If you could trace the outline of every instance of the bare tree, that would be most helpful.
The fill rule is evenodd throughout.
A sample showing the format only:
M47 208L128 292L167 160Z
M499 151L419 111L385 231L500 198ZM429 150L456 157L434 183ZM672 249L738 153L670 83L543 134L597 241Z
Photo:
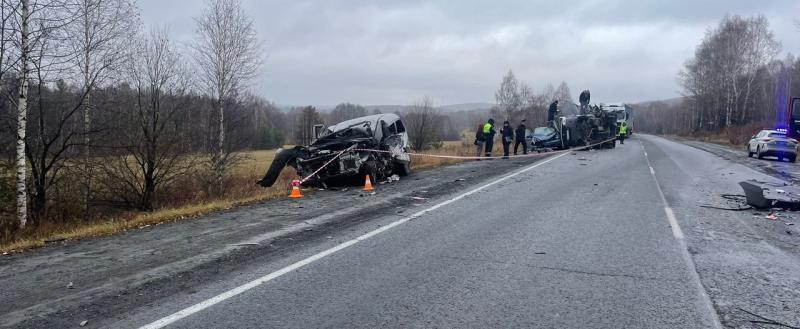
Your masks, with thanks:
M292 115L294 123L294 139L296 144L301 145L309 145L315 137L314 134L313 126L317 124L321 124L323 121L317 109L312 106L307 106L305 107L292 109Z
M261 52L261 43L258 39L252 19L247 16L243 9L239 0L208 0L206 9L200 17L195 19L197 26L197 38L193 46L193 55L199 74L200 83L212 96L215 100L218 111L218 127L216 144L212 149L212 166L217 176L218 182L222 180L229 154L225 147L225 111L224 106L229 98L234 97L235 93L246 87L247 83L254 77L262 63Z
M334 124L351 119L367 115L367 110L362 106L354 104L347 103L343 103L336 106L329 114L329 124Z
M192 166L192 157L181 156L185 151L180 148L186 131L180 123L187 118L180 118L186 106L187 75L179 54L168 38L168 33L162 29L153 29L147 38L136 43L136 56L130 60L126 71L134 91L135 103L133 112L130 117L131 124L118 128L119 143L118 148L123 151L118 153L115 159L99 165L105 177L102 181L108 191L112 191L114 198L144 211L153 210L156 194L187 173Z
M499 109L503 114L505 119L513 119L522 106L523 99L520 93L520 84L512 70L509 70L507 74L504 76L499 89L496 91L495 96L496 102Z
M404 119L409 135L412 148L416 150L424 150L438 145L441 140L440 119L437 111L433 105L433 101L429 96L425 96L420 100L414 103L411 107L410 111L405 115Z
M66 7L71 17L75 17L74 21L62 30L63 37L69 44L71 52L75 55L71 62L78 74L77 83L83 87L85 95L83 102L83 135L84 139L83 154L83 195L84 217L88 216L91 186L92 166L89 150L91 144L92 118L93 103L91 101L92 90L106 82L125 59L129 58L130 41L133 40L139 29L139 11L131 0L71 0L70 5Z

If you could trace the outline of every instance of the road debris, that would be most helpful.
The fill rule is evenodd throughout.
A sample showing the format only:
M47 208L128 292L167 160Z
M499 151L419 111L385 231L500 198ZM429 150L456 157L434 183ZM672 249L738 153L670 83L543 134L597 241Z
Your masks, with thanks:
M84 321L80 322L79 326L82 327L86 326L88 324L88 320L82 320Z
M68 289L72 289L74 288L74 284L73 282L69 282L66 287Z
M739 183L745 192L747 204L759 209L780 208L795 210L800 209L800 187L785 184L765 182L754 180L747 180Z
M410 197L415 200L422 201L428 200L426 199L428 198L419 197L415 196Z

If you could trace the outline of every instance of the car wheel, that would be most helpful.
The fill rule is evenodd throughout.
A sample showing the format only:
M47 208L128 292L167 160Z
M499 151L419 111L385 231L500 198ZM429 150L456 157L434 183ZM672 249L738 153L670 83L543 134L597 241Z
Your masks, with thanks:
M750 146L748 145L746 146L748 155L749 158L753 157L754 153L751 150Z
M796 155L792 156L791 156L787 158L789 162L794 163L796 162Z
M395 168L398 175L402 177L409 176L411 173L410 163L408 162L399 162L395 164Z
M761 153L760 147L761 146L757 147L756 154L758 159L764 159L764 157Z

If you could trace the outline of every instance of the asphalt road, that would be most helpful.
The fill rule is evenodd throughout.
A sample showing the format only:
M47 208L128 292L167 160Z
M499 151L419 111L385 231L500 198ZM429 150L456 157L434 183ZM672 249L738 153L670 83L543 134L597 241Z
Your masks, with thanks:
M737 182L746 179L774 180L782 177L681 143L651 136L638 135L615 149L577 152L536 160L501 160L473 162L417 174L393 186L379 186L379 194L359 196L349 191L328 191L312 194L299 202L275 201L188 222L141 230L119 237L73 243L0 259L0 285L7 288L23 306L14 306L0 294L0 327L76 327L84 318L88 327L137 328L142 326L176 328L373 328L377 327L530 328L762 328L780 324L800 327L800 232L793 212L777 212L779 220L764 220L764 211L725 211L701 206L732 206L720 195L740 192ZM55 256L78 252L86 275L77 288L90 287L84 295L53 288L53 277L79 278L81 272ZM126 258L127 267L101 257L85 257L89 248L110 247L117 243L115 259L143 244L158 254ZM40 287L10 273L14 266L41 276ZM219 247L244 241L259 242L258 246L219 251ZM184 244L188 231L196 242ZM122 269L137 273L128 277L120 274ZM186 265L188 258L201 265Z
M664 208L664 203L640 143L631 140L617 149L569 154L538 166L331 254L217 304L188 315L172 324L173 328L255 327L307 328L380 327L504 327L707 328L715 326L716 316L699 284L685 249L673 233Z

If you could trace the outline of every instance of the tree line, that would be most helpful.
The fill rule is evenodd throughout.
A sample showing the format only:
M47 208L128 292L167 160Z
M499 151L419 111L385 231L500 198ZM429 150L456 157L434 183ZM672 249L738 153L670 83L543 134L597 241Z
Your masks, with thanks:
M768 20L763 16L744 17L733 15L724 17L716 27L709 29L700 44L696 48L694 56L686 61L683 69L678 76L683 96L681 101L653 102L636 105L636 129L662 134L690 134L701 135L722 134L732 143L740 144L759 128L772 128L786 123L790 97L800 95L800 61L791 54L779 59L782 46L770 29Z
M269 103L247 94L247 87L261 65L263 54L252 20L245 14L238 0L210 0L200 16L195 18L196 36L185 50L178 46L163 26L144 29L136 3L132 0L2 0L0 7L0 99L4 166L13 166L16 226L22 228L48 216L50 207L62 201L53 196L74 196L71 207L59 207L59 216L67 215L64 209L72 209L70 215L91 218L93 205L103 202L122 203L144 210L153 209L154 195L191 171L206 167L211 186L221 187L237 150L254 141L245 134L267 130L274 124L270 117L274 111ZM208 155L193 158L184 156L192 153Z

